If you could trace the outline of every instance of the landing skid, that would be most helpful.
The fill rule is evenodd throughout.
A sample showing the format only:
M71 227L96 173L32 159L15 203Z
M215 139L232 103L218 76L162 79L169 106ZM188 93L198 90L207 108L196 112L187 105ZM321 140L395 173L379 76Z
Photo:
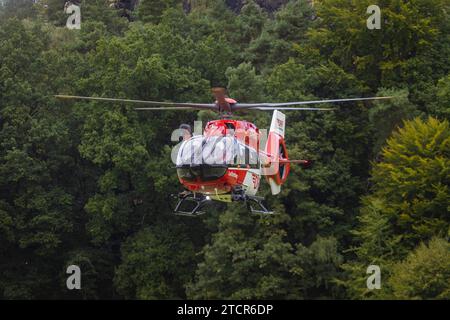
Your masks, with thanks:
M198 194L185 191L177 195L178 202L174 210L174 215L194 217L199 216L205 213L201 210L207 202L212 201L203 194ZM232 194L232 202L243 202L246 204L248 211L254 214L274 214L274 212L269 210L263 203L264 197L253 196L247 195L242 192ZM193 203L192 209L187 211L182 209L188 203Z
M178 202L174 210L174 215L194 217L201 215L206 212L200 211L205 204L209 201L204 195L191 193L187 192L183 192L178 195ZM192 210L188 211L182 210L182 206L187 203L194 203Z
M253 214L270 214L268 215L274 214L274 212L267 209L267 208L263 203L264 198L255 196L250 196L246 195L246 201L247 209ZM259 209L254 209L252 205L253 204L254 204L258 205Z

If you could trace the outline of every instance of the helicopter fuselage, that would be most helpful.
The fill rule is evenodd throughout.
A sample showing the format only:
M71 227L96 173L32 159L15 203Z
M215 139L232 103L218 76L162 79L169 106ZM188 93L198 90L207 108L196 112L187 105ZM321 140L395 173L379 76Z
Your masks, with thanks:
M177 165L177 171L180 182L186 189L196 194L202 194L212 200L228 202L236 200L232 197L243 193L254 197L259 189L261 178L260 135L258 128L252 123L245 121L223 119L208 122L202 136L194 136L189 139L180 147Z

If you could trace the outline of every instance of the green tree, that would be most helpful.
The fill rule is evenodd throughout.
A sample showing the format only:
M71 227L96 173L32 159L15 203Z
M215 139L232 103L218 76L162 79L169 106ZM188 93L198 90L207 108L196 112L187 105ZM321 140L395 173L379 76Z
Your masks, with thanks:
M33 4L33 0L5 0L0 2L0 19L6 19L14 17L20 19L34 18L37 14L37 8Z
M366 282L368 276L366 272L369 265L378 265L381 269L383 279L387 279L391 273L392 265L398 256L398 249L401 245L401 235L393 236L392 227L386 213L386 204L383 200L375 198L364 198L360 214L357 218L358 222L358 227L351 231L354 241L359 243L348 250L355 255L341 267L345 272L345 276L341 279L337 279L337 283L344 287L347 296L354 299L372 299L380 297L379 290L368 290Z
M403 123L404 120L409 120L419 115L417 109L408 99L408 90L379 89L378 96L390 96L394 98L387 100L377 100L369 110L369 120L374 132L372 153L375 157L380 152L386 141L394 130Z
M194 268L194 246L182 228L170 226L170 220L166 226L161 225L147 229L143 229L135 235L129 238L122 246L122 261L117 270L114 280L115 285L119 293L125 297L131 299L176 299L185 298L184 284L190 280Z
M321 52L346 70L351 72L371 86L393 87L406 81L418 83L439 77L442 72L446 73L445 59L440 55L447 51L448 43L447 35L441 32L448 27L448 13L445 8L449 5L446 0L432 0L434 1L417 0L405 2L399 1L386 1L379 4L382 10L382 25L380 30L369 30L366 26L367 15L365 10L373 3L367 0L350 3L344 0L327 0L318 2L316 6L319 19L319 26L310 32L310 39L317 48L321 48ZM446 43L444 48L441 43Z
M449 104L450 98L450 74L449 74L441 79L440 79L437 85L437 99L436 114L440 116L445 117L447 120L450 119L450 108Z
M238 101L247 102L259 102L264 100L263 95L264 88L263 81L262 77L256 74L255 68L249 63L241 63L237 68L230 67L226 70L225 74L228 79L228 85L227 87L232 97L238 99Z
M391 276L388 281L392 289L392 297L396 299L449 299L450 295L450 245L446 239L436 238L432 238L427 245L422 242L414 251L409 254L405 260L395 265Z
M64 118L59 117L58 109L48 96L52 89L47 83L53 69L48 62L50 37L40 24L32 22L23 23L15 19L0 22L0 92L0 111L1 115L0 138L0 209L5 235L1 237L0 268L3 275L0 285L0 296L7 298L55 297L60 292L57 281L62 262L61 252L64 246L70 246L70 238L76 229L75 220L79 217L75 202L75 195L72 191L73 181L62 174L66 170L76 171L72 156L72 137ZM52 85L58 86L58 81Z
M383 298L388 293L377 290L367 290L365 284L365 271L368 265L374 264L382 266L383 277L394 279L399 276L401 268L408 268L409 263L401 267L394 265L408 255L419 243L428 241L434 237L447 237L450 225L450 221L448 216L449 190L448 172L450 167L449 156L450 131L448 121L441 121L430 117L425 121L418 118L405 122L403 127L395 132L382 150L379 162L374 164L372 171L373 186L371 194L363 198L363 204L359 217L359 226L353 232L358 243L352 250L357 257L342 266L348 273L347 280L343 282L349 296L356 298ZM418 262L418 257L412 259ZM421 278L422 273L416 275ZM420 254L423 258L425 253ZM426 273L422 276L427 277Z
M240 13L236 19L236 24L238 29L236 32L236 41L240 47L246 47L248 43L256 39L261 33L267 20L267 14L256 4L254 0L245 1Z
M194 282L187 286L188 297L196 299L295 299L315 297L317 290L323 293L331 282L341 261L341 257L337 252L337 245L334 239L319 239L308 248L299 244L295 246L286 241L286 232L279 226L288 216L253 218L244 213L234 210L221 214L219 230L213 237L212 242L203 249L204 261L199 264Z
M141 0L138 6L137 13L138 18L142 21L145 22L155 23L159 23L164 12L164 11L173 6L181 4L182 0Z
M407 122L388 140L387 145L382 152L382 161L374 165L372 180L374 184L372 196L384 199L388 207L386 214L393 225L397 234L401 233L403 239L402 243L403 247L412 248L420 241L424 241L438 235L443 236L447 234L450 221L448 215L448 204L450 200L449 180L450 160L450 130L448 121L440 121L430 117L425 121L418 119Z
M308 28L312 25L314 13L313 9L307 0L295 0L288 3L275 13L275 19L267 21L261 31L259 36L251 42L244 53L245 59L252 62L259 70L266 71L275 65L286 62L294 52L295 44L302 43L306 39Z
M292 218L289 235L296 241L309 244L319 235L324 236L334 235L339 241L343 241L352 225L357 212L359 198L365 190L365 182L368 174L367 147L369 140L367 109L356 104L337 106L338 112L292 112L288 114L288 123L286 131L286 142L292 159L309 159L315 161L314 166L307 170L292 165L292 172L279 198ZM365 89L356 78L333 63L318 65L301 64L298 58L290 58L286 63L276 66L266 81L266 88L270 101L287 101L318 100L317 96L330 97L359 96Z

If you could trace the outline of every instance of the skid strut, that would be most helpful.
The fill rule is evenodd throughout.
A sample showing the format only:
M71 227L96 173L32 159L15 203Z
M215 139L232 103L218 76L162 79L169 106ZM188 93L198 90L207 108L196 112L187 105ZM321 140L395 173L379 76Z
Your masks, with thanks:
M247 208L251 213L258 214L271 214L275 213L271 211L263 204L264 199L263 197L253 196L247 195L241 188L237 188L233 191L232 196L232 201L241 201L246 203L247 207ZM254 208L254 205L257 205L257 209Z
M252 196L246 195L246 202L245 200L248 209L251 213L258 214L274 214L274 212L267 209L267 208L263 203L264 198L255 196ZM253 205L257 204L258 208L254 209Z
M205 204L209 201L204 195L187 192L181 192L178 196L178 202L174 210L174 214L184 216L192 216L190 217L198 216L205 213L200 211ZM187 203L191 203L192 210L187 211L182 209L182 206Z

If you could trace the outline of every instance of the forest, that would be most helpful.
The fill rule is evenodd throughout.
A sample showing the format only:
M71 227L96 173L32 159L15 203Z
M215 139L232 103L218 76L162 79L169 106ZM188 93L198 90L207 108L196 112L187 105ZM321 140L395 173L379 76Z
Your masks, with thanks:
M118 3L127 1L80 0L81 29L66 28L65 0L4 0L0 2L0 299L437 299L450 299L450 0L239 0L139 0L129 8ZM313 159L314 165L307 170L295 165L280 195L272 196L266 183L261 191L276 215L251 215L242 203L212 204L203 216L192 218L173 215L171 195L182 191L171 158L171 133L183 123L213 120L217 115L208 111L138 113L131 104L63 101L53 98L57 94L184 102L212 102L211 87L227 87L230 96L241 102L278 102L394 95L394 99L360 103L334 104L335 113L287 112L286 143L292 159ZM82 290L67 290L68 265L78 265L82 272ZM249 112L238 115L264 129L270 125L271 113ZM381 29L367 28L367 8L375 3L381 10ZM369 289L367 268L373 264L381 268L381 289Z

